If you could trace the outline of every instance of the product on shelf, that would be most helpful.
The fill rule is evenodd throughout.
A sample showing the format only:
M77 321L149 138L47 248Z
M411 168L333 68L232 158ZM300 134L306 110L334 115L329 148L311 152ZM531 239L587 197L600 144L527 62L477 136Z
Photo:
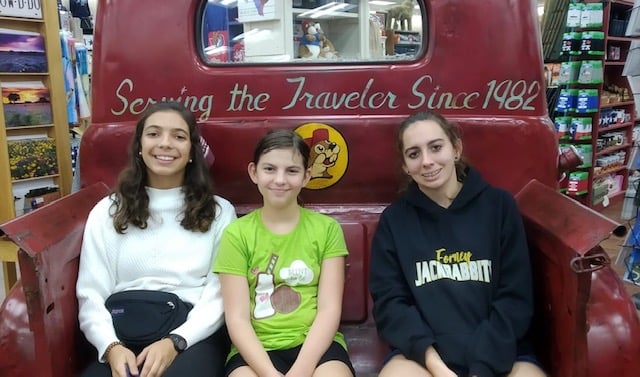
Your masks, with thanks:
M584 56L600 56L604 55L604 32L598 31L588 31L581 33L580 54Z
M630 1L603 1L584 3L573 3L568 5L566 28L563 34L560 49L560 73L557 81L559 89L555 106L550 110L558 135L558 140L563 143L571 142L586 162L573 175L573 181L567 183L567 192L588 206L607 205L610 198L626 190L629 160L632 149L632 129L636 115L631 93L640 92L640 52L640 43L624 35L630 14L638 13ZM624 75L631 75L639 74L628 79Z

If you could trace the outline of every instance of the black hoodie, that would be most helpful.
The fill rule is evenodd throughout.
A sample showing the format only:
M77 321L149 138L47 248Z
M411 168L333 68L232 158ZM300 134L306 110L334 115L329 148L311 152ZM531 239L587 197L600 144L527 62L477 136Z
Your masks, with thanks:
M459 374L483 377L499 376L510 371L517 355L531 352L525 337L533 314L532 282L529 256L522 220L514 199L507 191L488 185L474 168L469 168L461 190L448 208L443 208L430 199L412 182L405 193L390 205L382 214L372 243L369 285L374 303L373 313L380 337L406 357L424 366L426 347L433 345L447 365Z

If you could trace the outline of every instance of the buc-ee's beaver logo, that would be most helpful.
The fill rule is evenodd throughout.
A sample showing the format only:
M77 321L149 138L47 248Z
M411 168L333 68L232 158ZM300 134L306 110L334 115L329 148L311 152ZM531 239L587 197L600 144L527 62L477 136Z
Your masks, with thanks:
M294 130L306 141L310 148L309 166L311 173L311 179L305 188L312 189L323 189L331 186L338 182L345 173L348 163L348 148L344 139L340 133L332 127L328 125L320 123L308 123L300 126Z

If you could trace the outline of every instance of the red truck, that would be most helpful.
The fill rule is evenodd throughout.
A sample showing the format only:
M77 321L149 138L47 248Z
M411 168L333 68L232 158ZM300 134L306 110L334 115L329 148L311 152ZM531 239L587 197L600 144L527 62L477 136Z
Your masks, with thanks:
M534 0L511 1L497 0L473 1L439 0L389 1L257 0L99 1L95 26L92 77L92 122L81 139L80 170L82 190L1 226L2 231L18 244L21 278L0 307L0 376L73 377L86 364L90 346L79 332L74 289L85 217L95 202L109 191L126 159L126 146L134 130L137 116L151 103L165 99L179 100L197 115L203 135L216 158L210 170L220 194L232 202L241 216L262 203L245 170L256 140L271 128L295 129L313 146L312 179L302 195L307 206L337 218L343 227L349 248L342 326L358 376L375 376L388 349L376 336L367 284L370 240L382 210L395 196L401 184L394 144L396 128L404 117L420 110L435 110L462 126L466 156L488 181L514 193L523 216L532 255L536 298L535 318L537 354L550 376L637 376L640 366L640 324L636 311L599 242L621 227L558 192L559 162L558 140L547 110L538 17Z

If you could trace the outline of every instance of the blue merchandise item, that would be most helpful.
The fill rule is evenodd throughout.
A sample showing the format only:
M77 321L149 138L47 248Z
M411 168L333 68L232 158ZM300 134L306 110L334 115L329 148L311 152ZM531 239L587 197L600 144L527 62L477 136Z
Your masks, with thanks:
M587 113L596 112L598 109L598 89L586 89L584 90L580 90L577 96L576 103L576 112L581 113Z
M203 18L203 26L202 28L203 32L202 37L206 46L207 44L209 32L214 31L227 31L229 22L227 8L221 6L210 2L206 5L206 9Z
M76 106L75 83L75 77L74 56L69 45L71 37L68 32L62 31L60 35L62 58L62 65L67 105L68 124L78 124L78 114Z
M556 107L556 111L561 112L567 112L574 111L576 107L576 103L577 91L576 89L562 89L559 95Z

